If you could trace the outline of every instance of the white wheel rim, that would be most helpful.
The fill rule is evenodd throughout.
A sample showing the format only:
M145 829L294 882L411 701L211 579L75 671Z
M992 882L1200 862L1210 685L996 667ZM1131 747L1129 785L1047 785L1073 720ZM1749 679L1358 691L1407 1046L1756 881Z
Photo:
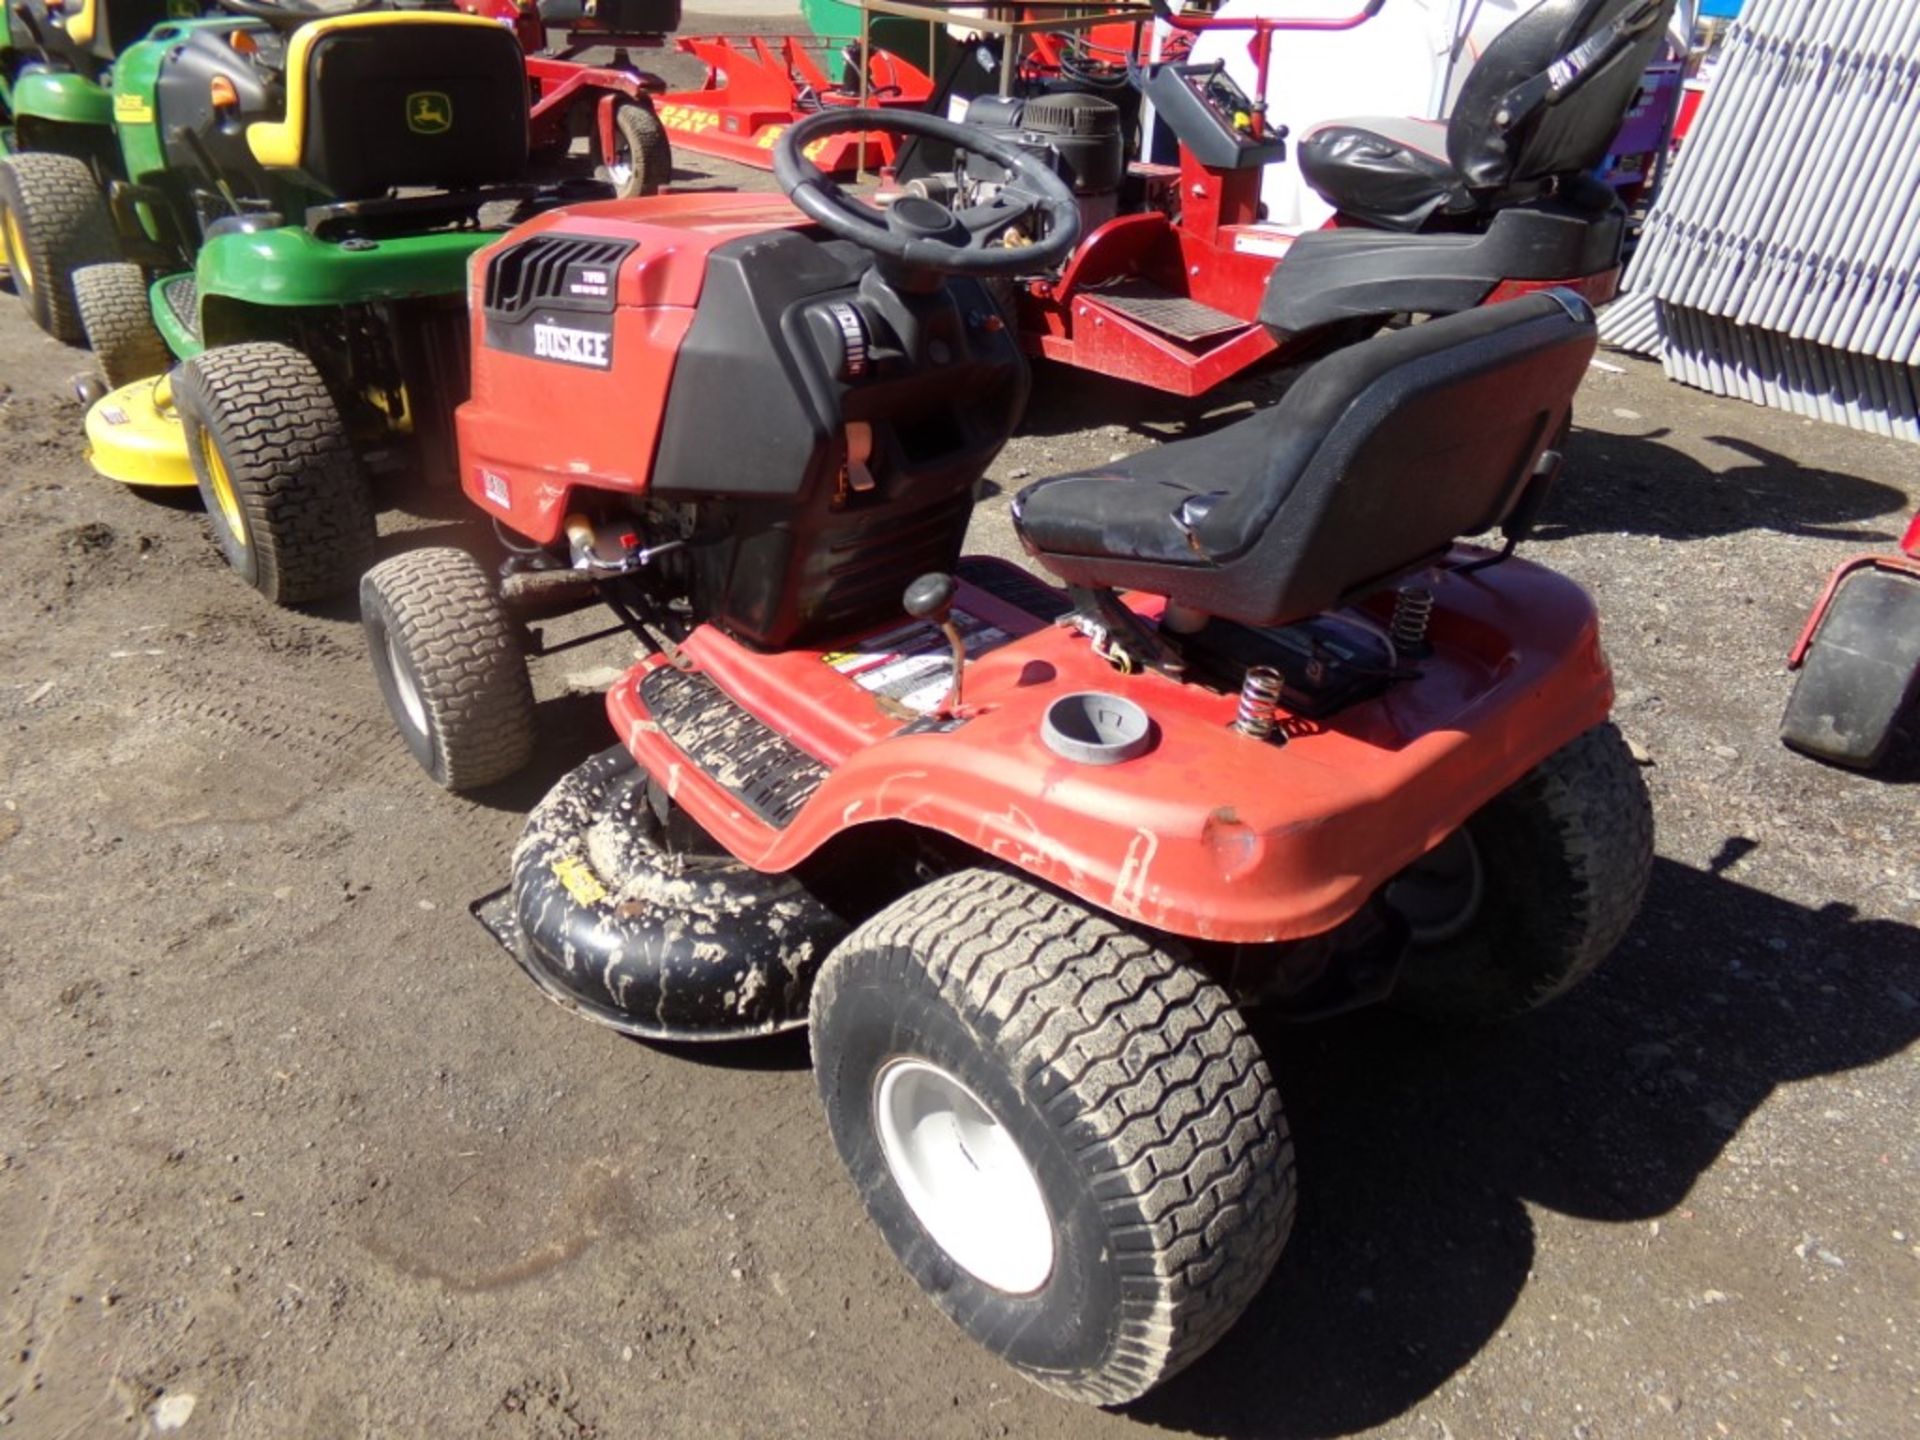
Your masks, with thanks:
M405 718L418 734L427 734L427 717L424 702L407 668L402 664L401 655L390 629L386 637L386 654L389 667Z
M1441 945L1464 934L1478 916L1485 897L1485 868L1478 849L1468 830L1458 830L1387 886L1386 901L1407 919L1415 946Z
M886 1063L874 1081L875 1124L891 1177L922 1226L953 1261L989 1287L1012 1294L1031 1294L1043 1287L1052 1273L1055 1251L1053 1228L1036 1174L1008 1130L976 1095L950 1073L922 1059L900 1058Z

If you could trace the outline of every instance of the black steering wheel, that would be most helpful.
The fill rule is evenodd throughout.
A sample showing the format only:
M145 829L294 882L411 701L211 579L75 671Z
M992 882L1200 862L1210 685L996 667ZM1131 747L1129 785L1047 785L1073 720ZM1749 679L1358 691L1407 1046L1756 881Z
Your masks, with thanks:
M1073 252L1081 230L1079 207L1069 186L1039 157L978 128L907 110L839 107L812 114L781 132L775 150L774 174L794 206L828 231L915 271L983 277L1031 274L1062 262ZM829 136L851 132L888 133L936 140L991 161L1011 173L1009 180L992 202L956 210L929 198L904 194L884 211L855 198L805 156L807 148ZM1046 218L1045 235L1030 244L1004 247L994 243L1012 224L1037 211Z
M391 0L349 0L345 3L320 3L316 0L216 0L221 9L244 17L264 21L277 30L288 31L315 20L350 15L387 6Z

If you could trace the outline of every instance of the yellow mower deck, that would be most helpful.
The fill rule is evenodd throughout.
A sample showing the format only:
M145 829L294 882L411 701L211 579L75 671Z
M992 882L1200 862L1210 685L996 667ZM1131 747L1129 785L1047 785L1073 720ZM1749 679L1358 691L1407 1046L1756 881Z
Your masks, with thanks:
M128 484L157 487L192 487L197 484L181 421L172 404L169 378L164 376L131 383L107 394L89 409L86 420L89 462L99 474Z

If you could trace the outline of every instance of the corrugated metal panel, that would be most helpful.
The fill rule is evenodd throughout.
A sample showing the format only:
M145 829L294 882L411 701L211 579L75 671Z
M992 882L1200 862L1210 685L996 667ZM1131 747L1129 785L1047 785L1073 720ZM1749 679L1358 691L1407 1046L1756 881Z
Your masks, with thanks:
M1715 85L1650 217L1625 282L1627 292L1602 330L1625 348L1664 355L1669 373L1687 383L1880 433L1920 439L1915 400L1920 362L1920 4L1882 0L1751 0L1729 34Z

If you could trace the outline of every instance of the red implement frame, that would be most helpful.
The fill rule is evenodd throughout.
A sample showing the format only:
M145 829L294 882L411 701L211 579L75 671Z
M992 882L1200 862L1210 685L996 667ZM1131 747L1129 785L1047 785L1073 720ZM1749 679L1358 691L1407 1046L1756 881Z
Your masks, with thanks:
M1880 568L1920 579L1920 511L1911 520L1900 542L1900 553L1868 552L1849 558L1833 572L1789 656L1788 668L1795 671L1801 667L1828 610L1843 581L1851 574L1861 569Z
M815 44L788 35L772 45L762 36L677 37L678 48L699 58L708 69L701 88L657 95L653 104L674 145L758 168L771 169L775 141L789 125L820 108L860 106L860 95L833 82L813 52ZM869 103L880 107L920 108L933 93L933 79L917 67L885 50L871 50L868 57ZM827 138L810 149L809 157L824 173L837 174L892 164L898 142L889 135L849 133Z
M615 115L622 104L658 104L651 98L665 91L666 83L660 77L627 64L625 53L629 48L664 48L665 35L654 33L617 33L594 27L590 22L577 22L569 32L568 45L556 51L551 49L551 34L534 5L514 0L455 0L460 11L493 20L512 30L523 48L530 91L530 145L535 152L566 151L577 131L574 118L577 106L592 106L591 130L602 158L616 153ZM613 66L590 66L574 58L585 49L606 46L617 49Z

